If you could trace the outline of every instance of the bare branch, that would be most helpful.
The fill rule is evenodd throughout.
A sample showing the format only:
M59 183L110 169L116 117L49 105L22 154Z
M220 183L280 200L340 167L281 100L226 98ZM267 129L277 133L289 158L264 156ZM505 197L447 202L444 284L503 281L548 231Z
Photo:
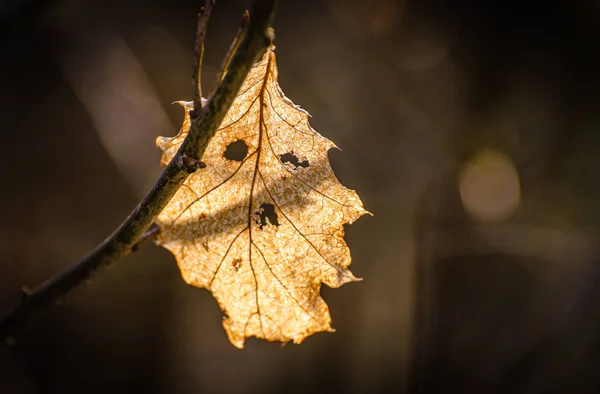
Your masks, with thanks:
M192 65L192 74L193 96L194 109L191 115L193 118L198 114L202 106L201 101L202 96L201 79L201 73L204 50L204 44L207 28L207 23L211 13L214 0L206 0L198 15L196 38L194 48L194 55Z
M156 183L128 217L113 233L85 257L65 271L47 281L37 288L23 292L23 301L0 320L0 336L10 342L10 336L14 329L28 317L35 310L49 305L89 278L94 274L120 258L130 254L138 242L189 175L196 170L208 143L215 133L232 103L253 64L262 56L270 43L269 28L273 19L276 0L255 0L252 11L252 19L248 27L248 32L236 50L227 73L206 103L200 110L198 116L193 119L188 135L175 156ZM192 166L185 164L191 162L197 164Z
M160 228L157 224L153 223L150 227L145 233L141 235L138 241L132 248L132 252L135 252L141 245L147 241L155 239L155 237L161 232Z
M228 68L232 58L237 49L242 41L247 30L249 24L250 18L248 10L246 10L243 15L241 21L240 26L236 35L224 59L219 72L215 81L211 95L222 80Z

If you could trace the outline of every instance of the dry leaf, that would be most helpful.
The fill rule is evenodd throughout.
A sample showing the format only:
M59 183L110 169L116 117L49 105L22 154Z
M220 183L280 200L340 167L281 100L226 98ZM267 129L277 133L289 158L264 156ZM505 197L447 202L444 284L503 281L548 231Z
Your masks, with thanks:
M315 332L332 330L328 307L319 294L321 282L333 288L357 280L347 268L351 261L349 249L343 239L343 224L351 223L366 213L357 194L341 185L334 175L327 157L327 151L335 145L312 129L308 122L309 115L286 98L278 85L275 55L271 47L250 72L215 136L210 142L202 159L206 166L190 176L158 218L161 231L157 243L171 251L175 256L185 281L192 285L209 289L226 315L223 324L233 346L242 348L247 337L254 336L272 341L299 343ZM191 103L182 102L186 112L184 123L179 134L173 138L158 137L157 145L164 152L161 162L164 166L171 160L188 131Z

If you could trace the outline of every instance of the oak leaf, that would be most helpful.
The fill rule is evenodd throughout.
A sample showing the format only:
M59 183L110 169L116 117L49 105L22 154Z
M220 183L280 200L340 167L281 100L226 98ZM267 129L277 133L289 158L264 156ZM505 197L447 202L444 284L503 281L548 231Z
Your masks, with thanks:
M206 166L192 174L156 220L161 230L157 243L171 251L175 256L184 279L189 284L210 290L226 315L222 323L233 345L242 349L246 338L253 336L273 341L300 343L308 336L321 331L333 331L328 307L319 294L321 282L333 288L358 279L347 269L351 261L350 252L343 238L343 225L353 222L366 212L358 195L340 184L333 172L327 157L327 151L336 146L309 126L307 113L287 99L278 85L274 47L271 47L251 70L221 125L205 151L202 160ZM176 153L189 128L192 103L181 102L185 109L185 119L179 134L173 138L159 137L156 144L163 152L161 164L166 165Z

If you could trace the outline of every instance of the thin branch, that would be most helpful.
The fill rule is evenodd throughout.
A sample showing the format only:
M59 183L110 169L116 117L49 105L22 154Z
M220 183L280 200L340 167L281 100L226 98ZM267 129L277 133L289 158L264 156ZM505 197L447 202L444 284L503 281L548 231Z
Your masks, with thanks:
M112 234L80 261L35 289L23 292L23 301L0 320L0 338L8 338L18 325L24 321L34 310L47 306L93 275L118 259L131 253L133 248L138 242L189 175L201 167L200 159L233 101L252 66L263 55L271 40L269 27L273 19L276 0L256 0L253 5L251 21L246 36L235 52L228 71L225 77L200 111L197 117L193 118L190 129L178 152L168 165L160 178L134 210Z
M237 49L242 41L247 30L249 25L250 18L248 10L246 10L243 15L240 24L240 26L234 39L224 59L220 70L218 74L215 82L213 86L213 92L211 92L211 95L222 80L230 64L232 58Z
M132 248L132 252L136 252L139 247L140 246L147 241L154 239L160 232L161 230L159 226L155 223L153 223L150 227L145 233L141 235L138 241Z
M271 27L276 0L256 0L253 6L249 25L247 33L235 52L230 64L229 70L202 109L198 117L192 120L189 133L178 151L178 155L182 155L183 160L190 158L197 161L199 157L198 152L203 153L229 108L253 64L260 59L273 40L273 33Z
M202 105L201 101L202 97L201 78L201 73L204 50L204 44L207 28L207 23L210 17L214 0L206 0L198 15L196 38L194 48L194 53L192 65L193 104L194 108L192 114L194 118L199 112Z

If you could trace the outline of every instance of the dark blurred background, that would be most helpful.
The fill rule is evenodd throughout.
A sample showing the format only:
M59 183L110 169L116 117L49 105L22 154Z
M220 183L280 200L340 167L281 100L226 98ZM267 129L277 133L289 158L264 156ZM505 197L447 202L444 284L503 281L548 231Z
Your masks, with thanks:
M600 251L597 246L600 223L600 58L600 1L372 0L280 1L275 26L280 83L287 96L313 114L312 126L344 149L329 154L341 183L358 191L374 217L364 217L346 230L353 257L352 272L366 280L336 290L322 289L338 332L317 334L300 345L280 346L251 338L242 352L230 344L221 325L222 313L209 292L185 285L171 254L149 243L70 294L62 303L37 313L15 337L15 346L0 346L0 393L261 393L265 392L498 393L600 393ZM69 266L107 236L123 219L161 172L155 138L176 133L183 113L172 101L191 98L190 72L196 17L202 1L3 0L0 4L0 126L2 153L0 157L0 313L19 300L21 285L34 286ZM219 0L209 23L203 85L210 86L249 1Z

